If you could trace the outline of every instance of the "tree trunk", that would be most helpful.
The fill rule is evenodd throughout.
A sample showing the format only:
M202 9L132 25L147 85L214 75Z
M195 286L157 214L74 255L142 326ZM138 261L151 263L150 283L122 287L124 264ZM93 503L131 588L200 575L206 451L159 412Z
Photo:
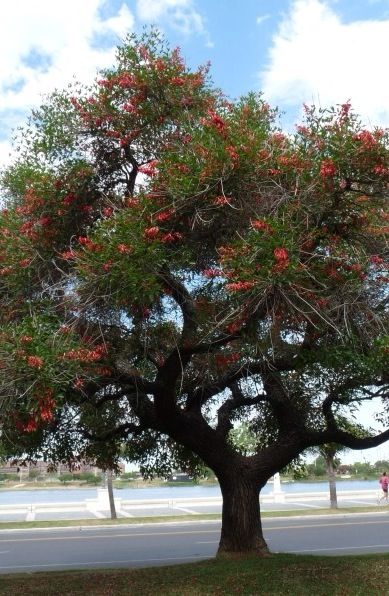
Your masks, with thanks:
M117 519L117 516L115 504L113 492L113 474L111 469L108 469L106 473L107 481L107 487L109 499L110 509L111 515L111 519Z
M269 553L268 548L263 536L260 514L259 493L260 488L258 483L244 478L239 470L235 470L235 475L231 469L228 478L219 478L220 485L223 498L222 521L221 539L219 545L218 554L229 553L255 553L263 556Z
M335 477L334 456L328 453L325 458L326 460L326 465L329 484L330 500L330 509L338 509L337 496L336 481Z

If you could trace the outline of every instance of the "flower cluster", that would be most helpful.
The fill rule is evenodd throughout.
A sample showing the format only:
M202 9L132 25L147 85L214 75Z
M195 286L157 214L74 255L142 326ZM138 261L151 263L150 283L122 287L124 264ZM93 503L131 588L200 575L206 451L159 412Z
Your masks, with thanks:
M155 160L145 164L141 165L138 169L138 172L151 177L155 176L157 172L157 161Z
M333 161L330 159L326 159L321 162L320 169L320 176L324 178L333 178L335 175L337 170L335 165Z
M280 272L287 268L289 265L289 254L287 250L283 247L276 247L273 252L274 260L275 258L276 263L273 269L276 272Z
M67 352L64 352L60 358L62 360L79 361L77 362L89 363L101 360L106 353L106 345L96 345L93 349L81 348L68 350Z
M117 249L119 253L124 254L131 254L133 251L133 247L127 245L123 243L119 243L117 246Z
M27 365L32 368L41 369L43 366L44 362L42 358L38 356L32 355L28 356L27 355L26 362L27 360Z
M160 230L158 226L153 226L149 228L146 228L144 231L144 238L147 240L154 240L159 237Z
M255 281L239 281L237 282L233 282L226 284L226 289L227 289L232 292L236 292L245 291L251 290L255 285Z
M225 133L226 123L214 110L210 109L207 112L207 118L203 118L201 122L206 126L207 126L211 127L215 129L220 133Z
M253 229L269 234L273 234L274 230L273 229L269 224L262 220L255 220L250 222Z

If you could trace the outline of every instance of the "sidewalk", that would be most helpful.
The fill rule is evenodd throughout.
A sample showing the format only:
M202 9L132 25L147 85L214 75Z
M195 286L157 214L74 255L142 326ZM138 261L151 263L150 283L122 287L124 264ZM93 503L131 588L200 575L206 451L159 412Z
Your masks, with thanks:
M43 503L16 505L0 505L0 522L47 521L89 519L110 519L110 513L107 491L99 491L98 498L78 502L62 503ZM221 514L222 504L221 497L195 498L131 500L123 500L119 498L115 498L116 511L119 518L158 517L180 516L208 514ZM282 491L260 496L261 512L300 511L327 509L330 505L328 491L309 493L287 493ZM362 491L338 491L338 503L340 508L367 507L377 506L377 491L364 490ZM381 505L384 510L388 505L382 501Z

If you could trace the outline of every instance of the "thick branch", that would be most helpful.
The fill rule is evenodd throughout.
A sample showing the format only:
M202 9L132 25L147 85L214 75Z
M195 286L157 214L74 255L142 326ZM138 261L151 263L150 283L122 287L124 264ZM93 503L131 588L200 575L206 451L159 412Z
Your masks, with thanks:
M267 374L273 371L278 371L289 370L291 363L290 359L280 358L275 361L270 362L266 360L254 363L248 363L232 368L222 377L216 381L196 388L189 392L190 397L188 403L190 399L191 408L203 404L213 397L240 380L245 379L260 374Z
M389 429L376 435L362 438L360 437L356 437L350 433L347 432L340 429L334 429L310 434L310 444L306 446L319 445L332 442L339 443L351 449L366 449L379 446L380 445L389 439Z
M259 394L255 397L246 397L241 390L237 382L230 386L232 397L224 402L218 410L218 422L216 430L224 436L226 436L233 427L231 420L232 414L238 409L245 406L251 406L256 405L262 402L268 401L268 398L266 394Z
M179 306L183 316L183 327L181 337L181 341L183 342L189 339L195 331L197 327L195 312L193 301L191 296L184 284L177 279L165 268L157 275L160 279L170 291L172 297Z

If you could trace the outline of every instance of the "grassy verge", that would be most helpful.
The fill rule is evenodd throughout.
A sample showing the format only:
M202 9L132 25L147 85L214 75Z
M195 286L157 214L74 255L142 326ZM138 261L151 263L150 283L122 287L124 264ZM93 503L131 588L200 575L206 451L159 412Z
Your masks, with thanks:
M176 516L155 516L124 518L120 518L116 520L112 520L108 518L100 519L83 519L61 520L18 522L14 521L4 522L0 522L0 530L15 529L30 529L39 528L62 527L96 526L109 525L123 525L172 522L189 521L209 521L222 519L220 514L201 514L182 515ZM336 510L327 509L266 511L261 513L261 518L305 516L338 515L363 513L370 512L389 512L389 507L377 506L371 507L362 507L340 508Z
M389 562L389 555L377 555L334 557L300 556L283 554L261 559L254 557L240 559L215 559L193 564L132 570L111 570L76 572L58 572L0 576L0 594L27 596L31 595L50 596L61 594L71 595L116 596L193 596L212 595L267 596L271 595L308 596L369 596L389 594L389 577L387 573Z

